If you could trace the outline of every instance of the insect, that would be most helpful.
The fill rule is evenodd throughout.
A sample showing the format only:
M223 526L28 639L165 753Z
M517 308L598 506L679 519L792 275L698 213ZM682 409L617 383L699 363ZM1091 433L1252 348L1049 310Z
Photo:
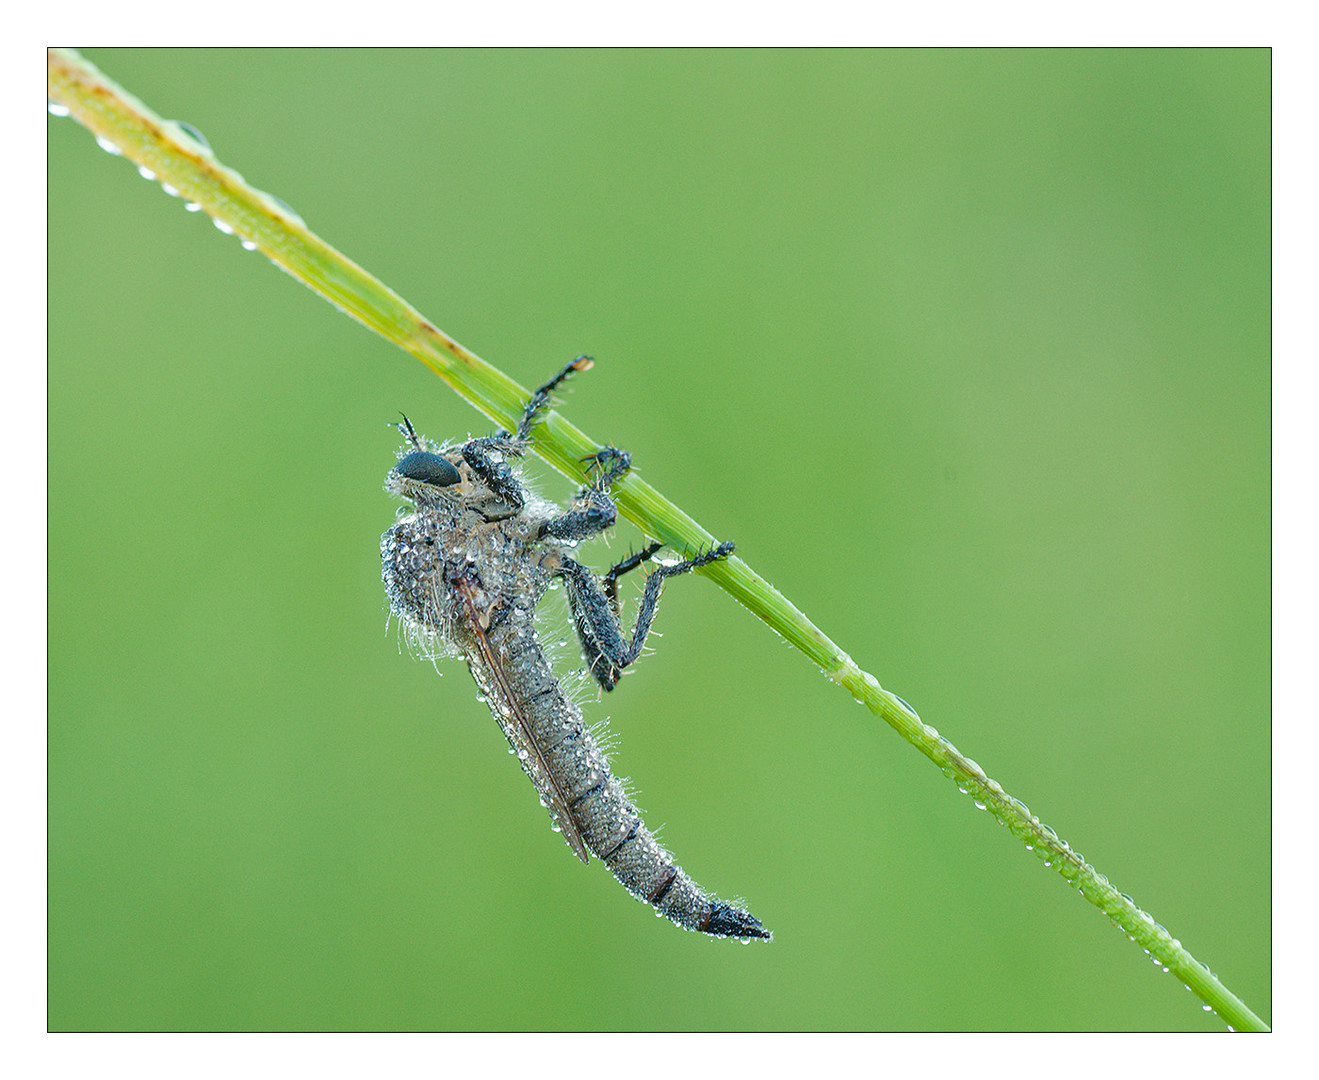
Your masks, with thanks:
M589 672L602 689L610 692L643 649L665 580L727 557L734 550L731 541L673 563L651 562L662 545L656 542L616 563L601 579L573 556L577 545L613 526L617 512L608 488L630 469L630 454L607 446L587 458L592 478L564 510L535 498L520 482L514 463L530 446L530 431L555 389L568 377L593 365L588 357L578 357L537 390L526 404L518 428L454 445L434 445L417 434L406 417L398 427L408 443L386 478L385 491L412 503L381 537L382 574L391 607L413 644L426 656L462 654L501 728L568 845L584 863L595 853L627 890L679 926L715 936L770 939L773 935L750 913L705 893L680 867L647 828L555 674L536 634L534 608L554 579L562 581ZM621 624L618 580L646 563L651 563L630 638Z

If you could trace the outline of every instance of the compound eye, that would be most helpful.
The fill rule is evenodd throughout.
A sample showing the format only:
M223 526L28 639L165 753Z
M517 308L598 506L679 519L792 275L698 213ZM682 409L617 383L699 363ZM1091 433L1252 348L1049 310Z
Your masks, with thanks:
M449 486L459 482L461 478L457 469L442 455L425 451L415 451L402 458L394 468L394 472L401 477L439 487Z

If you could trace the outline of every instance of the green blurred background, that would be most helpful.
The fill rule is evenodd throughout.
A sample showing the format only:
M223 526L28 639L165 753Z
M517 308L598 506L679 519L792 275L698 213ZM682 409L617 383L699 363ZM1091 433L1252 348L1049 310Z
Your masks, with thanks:
M836 640L1151 912L1265 1018L1270 1018L1269 59L1267 52L94 51L87 56L159 112L199 126L223 161L298 208L308 225L528 387L581 351L599 362L564 395L562 411L593 438L630 448L644 476L738 551ZM66 120L50 120L49 1023L55 1029L730 1029L1221 1029L1221 1023L913 751L707 580L671 583L651 655L588 718L612 717L616 766L683 865L710 890L744 898L778 938L747 949L681 932L629 898L598 863L583 869L555 835L462 666L414 662L387 628L376 546L395 509L380 487L399 440L386 425L404 408L428 435L483 433L491 426L425 369L212 228ZM636 539L628 526L594 560L604 566ZM569 485L534 460L549 495Z

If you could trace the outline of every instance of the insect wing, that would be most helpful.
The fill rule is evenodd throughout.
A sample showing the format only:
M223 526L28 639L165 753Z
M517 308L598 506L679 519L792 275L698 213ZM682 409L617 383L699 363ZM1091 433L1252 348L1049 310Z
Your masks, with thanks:
M513 748L524 765L566 841L583 863L589 863L589 852L571 813L565 793L550 768L543 749L534 735L518 696L514 693L503 665L491 646L476 610L472 594L462 581L455 585L463 600L480 656L480 665L489 675L485 689L489 702Z

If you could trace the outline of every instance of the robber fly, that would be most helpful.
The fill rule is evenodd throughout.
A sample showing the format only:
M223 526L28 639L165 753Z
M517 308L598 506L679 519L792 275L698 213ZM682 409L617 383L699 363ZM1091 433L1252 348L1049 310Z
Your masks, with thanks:
M562 380L591 366L592 360L580 356L532 394L515 432L503 431L455 445L434 446L417 434L406 417L398 427L408 442L384 483L386 491L413 504L382 537L383 578L392 610L419 651L430 656L461 653L508 741L568 845L585 864L594 852L629 892L681 927L715 936L771 939L771 933L750 913L710 896L683 871L647 828L551 667L534 628L534 609L554 578L562 580L589 673L608 692L643 649L664 580L727 557L734 550L731 541L674 563L651 563L662 544L654 543L618 562L600 579L573 556L578 543L612 527L617 513L608 488L631 468L628 453L606 446L588 458L592 478L564 510L535 498L521 483L513 463L529 449L531 429ZM651 562L631 636L626 635L620 621L618 578Z

